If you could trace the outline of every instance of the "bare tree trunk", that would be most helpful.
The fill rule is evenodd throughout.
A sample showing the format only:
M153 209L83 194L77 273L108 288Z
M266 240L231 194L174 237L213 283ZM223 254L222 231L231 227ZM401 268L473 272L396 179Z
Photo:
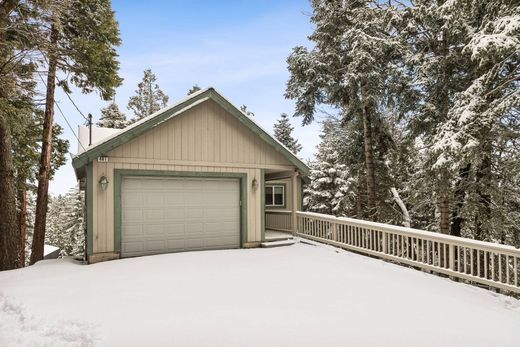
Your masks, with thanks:
M403 225L406 227L411 227L411 219L408 211L398 192L396 188L392 187L391 190L392 196L393 194L394 199L400 208L403 214Z
M37 194L35 222L30 261L31 265L43 259L48 199L48 193L51 159L52 134L53 124L55 95L57 60L55 52L51 52L49 56L49 62L47 82L46 100L43 127L42 150L41 152ZM54 24L51 29L51 47L56 47L58 33Z
M17 268L19 263L18 240L16 222L16 194L15 179L12 152L12 142L10 129L5 114L0 109L0 270L7 270ZM4 43L6 40L6 30L8 17L10 13L17 5L19 1L11 0L0 2L0 42ZM0 79L0 99L7 99L9 95L10 86L15 84L11 76L7 76L2 72ZM7 52L3 50L0 57L0 66L7 58L3 54Z
M22 184L19 185L18 192L18 202L19 206L18 219L19 243L20 265L19 263L20 268L25 266L25 246L26 232L27 210L27 201L26 196L27 198L25 183L25 179Z
M375 172L374 158L372 138L372 131L371 118L364 101L364 84L361 87L361 97L363 120L364 153L365 158L368 200L368 204L370 209L370 216L375 220L377 220L377 199L376 195Z

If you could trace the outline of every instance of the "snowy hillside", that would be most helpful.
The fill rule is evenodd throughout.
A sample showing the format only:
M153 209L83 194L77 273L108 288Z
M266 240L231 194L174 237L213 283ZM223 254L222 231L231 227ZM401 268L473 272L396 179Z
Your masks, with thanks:
M32 267L0 273L0 345L90 345L103 346L126 345L201 345L248 346L264 345L305 346L352 345L435 346L444 345L473 346L517 346L520 338L520 301L481 289L325 246L299 243L293 246L274 249L251 249L181 253L121 260L85 266L66 259L43 261Z

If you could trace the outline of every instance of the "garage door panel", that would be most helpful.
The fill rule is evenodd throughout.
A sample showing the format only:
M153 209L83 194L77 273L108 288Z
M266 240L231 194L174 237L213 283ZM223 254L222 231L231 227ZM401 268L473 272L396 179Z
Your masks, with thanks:
M186 234L188 234L188 236L193 235L202 236L204 232L204 223L200 222L187 222L186 225Z
M223 218L228 219L235 219L239 216L239 212L235 210L237 209L232 208L216 207L209 207L205 209L205 216L206 218L215 219Z
M236 235L237 229L238 229L235 222L234 221L230 221L228 222L215 222L211 223L211 222L206 223L206 232L209 233L219 233L226 234L231 233Z
M169 237L173 236L177 236L184 237L185 231L186 233L185 223L169 223L165 225L165 231L166 233Z
M203 187L205 183L204 180L184 179L181 180L183 181L179 181L182 185L181 189L189 191L200 191L201 189L201 187Z
M155 235L157 235L161 236L165 234L164 229L164 225L162 224L146 224L142 226L143 232L143 233L152 237Z
M194 221L198 221L204 218L205 214L205 213L204 209L200 208L192 207L187 207L185 211L185 217L187 220Z
M197 249L197 248L199 249L204 247L204 240L200 238L195 238L197 239L188 239L186 240L186 244L187 248Z
M124 196L124 203L128 206L135 206L139 207L142 206L142 194L138 192L128 190Z
M143 234L142 226L139 224L123 224L122 227L126 232L126 236L131 237L135 237L133 236L139 237L137 236L142 236Z
M165 196L164 192L159 191L157 192L152 192L143 196L142 200L143 206L163 206L165 203Z
M169 251L181 251L185 249L186 247L186 241L187 240L183 239L178 240L170 239L168 240L167 241L167 247Z
M172 223L177 222L184 222L186 216L186 212L184 207L168 206L164 206L165 212L163 215L163 220L166 222Z
M121 225L122 241L122 257L190 250L216 249L223 248L239 248L240 242L239 183L237 179L203 179L181 178L146 178L123 178L122 183L121 195L122 221Z
M227 236L229 237L210 238L206 239L206 247L210 247L213 248L227 246L231 248L234 243L234 236Z
M167 205L184 206L184 202L185 196L184 198L184 193L178 193L174 191L171 193L166 193L165 195L165 199L164 203Z
M237 200L238 202L238 197L236 196L236 192L230 191L231 192L225 191L217 192L213 191L209 191L204 194L204 200L207 205L224 204L228 206L236 206Z
M143 180L125 180L124 184L125 188L127 191L136 190L141 190L144 182L146 182Z
M144 250L144 241L127 241L129 242L125 242L122 246L122 252L125 253L142 253Z
M184 194L185 196L185 205L188 206L199 206L204 205L207 199L206 195L204 192L196 191L192 191L194 192L189 192Z
M166 250L166 240L149 240L147 241L146 242L146 250L151 252L164 251Z
M147 208L142 210L142 220L145 222L151 222L164 219L163 218L163 209L151 208Z

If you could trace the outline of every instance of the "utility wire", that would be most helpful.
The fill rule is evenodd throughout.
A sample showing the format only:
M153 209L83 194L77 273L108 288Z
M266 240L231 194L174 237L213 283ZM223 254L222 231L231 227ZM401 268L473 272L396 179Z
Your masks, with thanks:
M65 93L70 101L76 109L85 120L85 121L89 121L89 120L79 108L70 95L64 88L61 88ZM48 59L47 58L45 54L40 48L41 47L36 47L36 48L41 54L47 65L49 65ZM32 37L36 39L28 23L27 22L27 18L25 18L24 23ZM40 78L45 85L46 87L46 83L45 83L40 74ZM56 78L58 82L59 83L63 81L56 77Z
M76 109L80 114L86 121L90 121L89 120L79 108L73 100L69 93L63 88L60 88L64 91L68 98ZM58 78L57 77L58 82L62 82L63 81Z
M58 103L54 100L55 105L59 111L65 121L80 145L83 149L85 152L86 150L86 149L81 142L79 138L69 122L61 108ZM39 72L38 71L38 76L39 76L42 82L45 86L47 89L47 85L46 83Z

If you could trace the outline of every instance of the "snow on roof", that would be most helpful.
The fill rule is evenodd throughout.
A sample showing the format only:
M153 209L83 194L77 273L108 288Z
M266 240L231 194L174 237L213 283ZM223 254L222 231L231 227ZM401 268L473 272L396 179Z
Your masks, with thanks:
M296 163L296 167L303 168L303 172L309 170L306 164L295 154L288 148L256 122L254 118L249 116L232 103L213 87L207 87L187 96L173 104L162 109L132 124L121 130L115 131L103 138L99 139L84 151L80 152L75 156L73 158L73 164L74 166L74 161L85 153L95 149L100 146L109 142L143 124L149 122L156 117L160 116L180 105L205 93L211 90L227 103L231 105L236 110L242 114L252 125L246 125L253 129L255 127L265 134L278 146L283 148L282 152L291 162ZM153 128L158 125L211 98L212 94L208 92L208 97L195 101L165 118L157 124L151 123Z
M113 135L120 133L123 129L118 129L98 127L92 127L92 143L89 147L89 126L78 126L78 146L77 153L79 154L92 148L105 139Z
M113 133L105 132L107 133L99 132L98 135L103 135L105 136L97 138L95 142L93 138L93 145L85 147L85 150L79 151L76 156L82 153L92 149L100 145L109 141L114 138L120 134L127 132L136 127L148 121L156 116L181 104L210 89L214 89L211 87L207 87L191 94L179 100L175 103L169 106L163 108L154 113L143 118L142 119L127 126L123 129L112 129L116 131L111 132ZM87 130L87 136L88 134L88 128Z

